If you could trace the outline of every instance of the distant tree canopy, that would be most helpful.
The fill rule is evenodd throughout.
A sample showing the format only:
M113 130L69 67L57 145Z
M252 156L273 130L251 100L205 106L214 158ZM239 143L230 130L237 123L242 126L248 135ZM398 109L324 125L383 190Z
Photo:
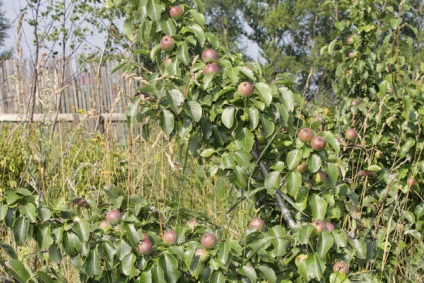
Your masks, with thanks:
M330 104L335 97L333 85L335 78L335 67L327 53L320 53L322 47L329 44L338 34L335 22L343 20L349 20L347 16L352 3L350 0L333 1L317 0L274 0L270 1L252 0L237 0L233 1L219 0L215 0L206 2L208 21L213 31L217 33L223 38L222 42L231 46L234 50L234 44L246 38L257 44L260 48L260 54L265 63L266 77L270 80L274 80L277 73L288 72L296 76L298 84L297 90L304 94L307 99L319 98L322 103ZM416 62L422 62L424 58L424 5L423 1L405 0L403 6L404 28L402 32L414 38L415 53ZM373 6L382 11L381 16L397 15L398 11L385 11L385 1L373 0L364 0L365 6ZM247 56L250 50L241 50ZM400 1L391 1L396 3Z
M0 46L2 46L7 35L7 32L10 26L9 20L5 17L5 12L3 9L3 2L4 1L0 0Z

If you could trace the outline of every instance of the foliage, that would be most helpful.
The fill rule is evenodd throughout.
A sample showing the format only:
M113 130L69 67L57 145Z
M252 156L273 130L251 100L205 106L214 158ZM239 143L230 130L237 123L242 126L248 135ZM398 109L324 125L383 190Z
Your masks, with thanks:
M240 36L243 29L239 27L243 26L243 19L241 9L245 4L245 1L239 0L235 1L229 0L214 0L210 1L205 1L206 10L205 11L206 21L210 31L217 35L222 45L225 46L231 50L239 50L241 47L242 39Z
M140 127L144 138L148 140L156 120L165 135L174 140L206 169L206 176L214 181L229 180L238 199L233 208L244 202L249 202L249 215L262 217L269 226L265 232L248 230L237 240L221 235L220 227L211 226L203 216L199 228L190 229L181 225L194 214L174 206L165 206L161 211L151 206L144 198L114 185L73 202L83 207L65 205L63 198L47 202L37 200L31 191L25 189L9 190L4 195L0 217L12 232L17 245L23 245L30 238L34 238L39 248L37 257L60 264L62 255L67 255L79 270L82 281L198 282L255 282L265 280L271 282L373 282L416 281L423 277L422 258L415 263L414 272L404 272L406 263L418 259L414 256L422 251L423 215L422 190L407 178L420 182L424 169L421 159L422 144L422 72L415 78L409 67L411 40L401 30L403 1L397 8L396 17L382 9L383 1L355 1L346 8L346 19L335 24L340 36L321 50L332 56L338 64L339 92L346 94L343 107L335 110L317 109L319 117L309 110L303 97L293 89L294 81L286 74L277 74L273 83L268 83L261 65L244 62L241 54L230 52L218 42L217 36L206 29L203 3L199 0L182 4L184 16L176 21L167 14L174 1L145 0L135 1L105 1L105 9L130 11L124 24L124 34L141 48L132 51L139 54L149 54L151 63L157 65L156 72L134 62L123 62L120 67L130 72L136 72L142 85L127 111L129 127ZM61 275L53 269L32 270L17 258L11 246L2 244L9 257L4 264L12 278L23 281L31 277L46 281ZM209 251L210 257L203 263L194 254L199 245L199 239L206 231L213 231L219 238L218 244ZM119 224L103 232L98 227L105 211L117 207L124 214ZM297 137L299 130L306 127L312 128L313 134L324 138L326 145L324 149ZM154 253L146 256L137 253L138 244L144 241L142 232L148 232L155 245ZM166 228L175 228L179 236L178 245L170 246L161 243L160 237ZM253 96L244 97L237 92L238 85L247 81L255 86ZM201 60L202 50L215 48L220 58L205 62ZM166 51L161 49L160 41L164 35L173 36L176 46ZM355 141L349 141L340 135L349 127L356 128L359 135ZM332 265L343 260L348 264L350 271L347 275L333 270ZM216 72L203 73L206 65L214 63L220 65ZM377 49L380 34L385 36L384 44ZM345 34L353 34L353 40L346 44ZM345 57L353 46L357 55ZM347 69L352 67L352 76L344 76Z
M270 80L275 79L276 75L283 72L288 72L294 74L299 84L299 91L304 91L309 98L313 97L317 88L322 92L331 85L333 77L333 66L328 64L328 58L319 55L319 51L322 46L331 40L331 33L334 23L334 11L338 11L342 6L338 1L329 5L327 1L272 1L268 3L261 1L249 1L243 11L245 20L252 31L247 33L247 37L257 43L262 50L261 54L265 61L266 77Z
M366 253L365 242L348 239L342 230L318 233L312 225L306 225L293 234L279 225L269 228L264 233L251 228L241 236L240 241L222 238L220 228L212 226L207 218L201 215L196 215L197 225L193 228L183 224L194 216L183 209L178 210L166 208L164 214L148 204L144 198L138 195L127 196L123 190L117 187L110 187L97 196L91 196L68 207L64 198L57 199L49 205L41 205L30 191L23 189L7 191L0 206L0 219L12 230L17 246L23 246L30 238L36 241L37 253L32 255L32 261L44 267L33 271L29 265L17 257L18 252L12 246L2 243L1 247L8 256L0 261L11 277L20 282L27 282L30 278L36 282L65 282L61 265L64 256L68 256L79 271L81 281L100 282L132 282L136 281L149 282L219 282L226 280L233 282L245 281L256 282L260 277L270 282L289 282L296 277L296 266L305 279L333 278L333 282L349 282L345 275L335 272L324 265L330 251L340 253L337 259L344 259L343 251L355 249L363 257ZM204 263L194 252L201 247L200 238L207 232L215 233L219 240L215 247L208 249L209 257ZM104 215L110 207L120 208L124 212L122 218L117 225L100 228L99 223L104 220ZM138 253L138 246L143 240L143 233L147 233L154 244L153 254L143 255ZM176 227L179 242L175 245L166 244L160 239L164 230ZM311 247L315 252L308 251Z
M10 27L9 22L9 21L7 18L6 19L4 14L5 12L1 9L3 4L3 1L0 1L0 46L2 46L7 35L7 32Z

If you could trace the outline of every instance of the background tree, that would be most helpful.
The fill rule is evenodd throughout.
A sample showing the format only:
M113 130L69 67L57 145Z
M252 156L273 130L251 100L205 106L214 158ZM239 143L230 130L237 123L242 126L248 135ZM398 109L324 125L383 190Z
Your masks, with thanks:
M220 42L225 46L233 50L240 50L241 45L243 24L244 23L242 11L243 7L247 4L245 0L212 0L206 2L206 15L207 23L213 33L217 34L220 39Z
M3 4L4 3L0 0L0 47L4 45L4 41L7 36L7 32L10 27L10 25L9 20L5 17L5 13L2 8ZM10 55L11 54L11 50L0 51L0 59L8 58Z
M320 49L332 39L331 33L340 8L337 3L329 5L323 1L244 1L216 1L218 5L210 5L208 11L209 24L214 31L220 34L224 44L242 42L243 38L247 38L257 44L260 49L260 55L263 59L265 74L268 80L275 80L277 74L287 72L294 74L299 85L297 90L301 92L309 99L316 97L318 93L333 97L331 84L334 77L334 67L329 64L329 56L320 54ZM245 54L250 50L243 50Z

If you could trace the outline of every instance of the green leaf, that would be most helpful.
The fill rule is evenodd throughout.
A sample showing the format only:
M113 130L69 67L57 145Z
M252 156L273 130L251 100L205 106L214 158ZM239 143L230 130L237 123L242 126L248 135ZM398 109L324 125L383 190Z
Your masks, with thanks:
M291 151L287 154L287 158L286 163L289 170L293 170L299 163L302 159L302 151L297 149Z
M158 45L160 44L156 45L151 49L150 54L150 59L154 62L156 62L158 57L159 57L160 53L160 45Z
M330 43L328 46L328 54L332 56L334 56L335 52L334 54L334 48L337 43L338 45L338 42L336 38L335 40L334 40L331 42Z
M411 149L415 144L415 140L410 138L402 145L399 151L399 157L402 158L406 156Z
M101 244L102 251L102 255L103 253L107 258L109 261L113 261L116 253L117 252L114 245L110 242L109 242L106 241Z
M271 188L278 189L280 185L281 181L281 177L279 172L273 171L266 176L264 184L266 188Z
M194 24L190 26L189 27L189 28L195 35L201 47L203 47L204 43L205 43L206 37L205 33L202 27L198 24Z
M160 24L162 31L167 35L169 35L174 36L176 33L176 29L174 21L175 20L169 19L165 21L161 21Z
M332 163L328 163L327 166L328 169L327 172L330 178L331 183L334 185L335 185L339 176L339 169L336 165Z
M159 261L159 264L164 272L165 270L165 275L167 280L163 282L171 282L169 283L177 282L181 275L180 272L177 259L172 255L168 253L164 253L161 257Z
M334 238L333 237L329 232L325 231L324 231L319 234L319 235L317 247L317 253L320 257L320 258L324 259L326 255L332 246L334 242Z
M60 251L58 246L54 242L49 248L49 257L54 263L59 264L62 262L62 256L61 251Z
M287 108L284 104L277 104L276 106L278 109L283 126L287 126L290 116L290 115Z
M249 278L250 282L255 283L253 282L257 282L257 275L255 269L251 266L246 265L236 271L240 274L248 278Z
M136 274L137 271L135 266L134 263L136 262L137 258L135 254L131 253L128 253L122 260L122 272L125 276L129 278L133 278Z
M333 236L335 240L335 242L338 248L342 248L346 247L347 243L347 236L345 232L343 231L336 230L332 231Z
M286 107L289 112L293 112L294 110L295 103L294 96L292 92L292 91L285 87L280 87L279 90L282 96Z
M272 283L276 283L277 281L277 277L274 270L269 266L265 264L263 264L258 267L258 268L261 272L262 276L267 282Z
M236 136L235 143L238 148L246 151L249 152L252 150L254 143L254 136L252 132L247 128L242 128L241 130L236 133Z
M225 127L226 127L229 129L231 129L234 123L235 115L235 109L233 106L229 106L223 110L221 117L221 119Z
M260 114L258 109L255 107L250 107L249 110L250 125L252 130L254 130L258 127Z
M218 38L214 33L208 32L206 34L207 40L211 43L213 48L217 49L219 46L219 42Z
M187 45L187 44L184 43L178 46L178 57L181 61L182 63L186 65L190 64L190 60L189 49Z
M335 26L339 31L343 31L345 27L345 23L346 25L345 21L339 21L341 22L337 22L336 21Z
M142 283L156 283L153 281L153 277L152 270L150 269L142 271L139 277L139 282Z
M424 203L420 203L415 207L414 212L418 220L419 219L424 215Z
M88 276L93 277L100 275L102 272L102 270L100 258L97 247L95 248L90 250L90 251L86 260L85 259L84 268Z
M39 217L40 217L42 221L47 221L51 219L52 213L49 208L43 207L39 207Z
M155 22L159 22L161 18L161 14L164 9L164 6L157 0L149 0L147 4L147 15L151 20Z
M170 135L172 132L174 128L174 116L170 111L166 109L162 109L160 116L160 126L162 130L166 135Z
M247 188L248 184L248 177L246 173L246 169L245 168L240 166L236 166L234 169L233 173L234 175L234 182L238 188L244 189Z
M403 218L407 220L408 222L412 224L415 223L415 218L414 214L410 211L403 211Z
M310 196L309 201L311 207L313 218L314 219L324 219L326 214L327 208L327 201L323 198L316 194Z
M299 242L304 245L309 244L309 242L311 235L315 230L315 227L311 225L303 225L298 231L297 235L298 237Z
M57 278L53 279L51 275L50 277L50 273L51 272L47 273L41 271L37 271L36 273L36 277L43 283L55 283L59 280L55 279Z
M123 30L125 35L129 40L129 41L133 41L134 37L133 24L130 18L127 18L124 22L123 26Z
M263 82L259 82L255 84L255 90L258 92L259 96L264 103L265 101L266 106L270 106L270 105L272 101L272 91L271 87L267 84Z
M290 243L291 238L289 238L286 231L282 226L278 225L269 229L269 235L274 236L271 241L275 249L275 256L280 257L287 253L287 250Z
M7 255L13 259L18 259L18 258L12 246L9 245L5 243L1 242L0 243L0 248L2 248Z
M62 243L63 248L66 253L70 256L74 256L82 250L83 246L82 242L81 242L76 234L72 232L65 232L63 236Z
M245 76L250 80L253 82L254 82L258 79L255 76L253 71L249 68L245 66L238 66L239 69L241 73Z
M192 118L194 122L199 122L202 116L202 108L200 104L196 101L189 101L188 104L190 109L190 113Z
M251 154L249 152L241 150L237 150L239 151L234 152L234 157L238 164L246 167L249 165L252 158Z
M307 273L311 279L317 278L316 279L320 281L322 277L325 270L325 263L315 254L311 255L310 254L306 260Z
M180 113L182 109L181 107L183 104L185 100L185 98L183 94L180 90L176 89L172 89L167 92L171 103L170 102L170 107L174 113L178 114Z
M216 150L212 148L208 148L204 150L203 150L200 155L205 158L212 156L215 152L216 154Z
M197 12L199 11L194 10L190 10L190 13L198 25L199 24L200 26L204 26L205 24L205 16L201 13Z
M29 230L29 220L22 216L19 216L15 221L12 228L16 244L20 246L23 245L29 235L28 236Z
M122 239L115 243L116 254L119 259L120 260L122 261L124 257L125 257L132 252L132 249L130 245L124 240Z
M133 249L137 249L138 247L138 245L141 239L141 235L137 229L136 229L134 224L125 222L126 223L122 223L122 228L126 236L126 238L127 242L131 245ZM131 199L134 200L136 199Z
M368 167L367 170L367 171L374 172L378 172L382 170L382 168L378 165L372 165Z
M340 144L336 137L330 132L326 131L324 131L323 134L327 142L331 147L337 154L340 152Z
M217 260L221 262L224 266L227 266L231 263L227 260L229 260L229 254L231 250L231 243L228 241L226 241L219 244L218 251Z
M344 274L340 272L336 272L338 273L333 273L330 275L330 279L329 282L332 283L350 283L350 281L348 277Z
M33 193L27 189L21 188L20 188L16 190L16 193L19 195L26 196L28 197L33 196Z
M84 219L80 219L79 221L75 223L73 232L74 231L76 233L80 240L84 242L88 241L89 238L90 228L88 221Z
M226 278L224 274L223 273L219 271L215 271L210 277L209 281L207 282L214 283L224 283L226 282Z
M222 162L221 161L222 167L222 169L233 169L235 165L234 159L232 155L233 154L224 153L221 158Z
M274 133L275 129L275 121L273 120L268 119L263 115L260 116L265 132L265 137L268 138Z
M225 73L231 81L233 84L237 84L237 83L239 80L239 69L238 67L234 67L226 70Z
M160 265L156 266L153 266L151 270L152 274L152 282L167 282L165 276L164 271Z
M40 226L38 226L35 232L35 237L34 237L37 243L39 249L42 250L46 249L48 247L52 244L53 244L53 239L50 226L48 223L45 223Z
M367 251L367 247L365 242L363 238L354 238L356 239L349 238L349 243L354 250L356 255L359 259L366 259Z
M25 216L29 219L31 223L36 223L37 219L36 216L37 218L36 208L34 204L32 203L28 203L21 207L20 208L20 213Z
M212 81L216 74L215 72L210 72L206 74L203 79L203 85L205 90L209 88L209 87L212 82Z
M311 154L308 158L307 160L308 168L311 172L311 173L315 173L319 171L322 165L322 161L320 156L316 154Z
M293 197L296 197L297 194L302 185L302 178L301 174L297 171L292 171L288 173L286 178L286 186L288 194Z
M31 278L32 278L31 273L29 268L17 259L11 259L4 264L8 272L12 274L13 278L17 280L18 282L23 283L30 282Z
M0 221L3 221L5 218L7 214L8 210L8 206L5 204L1 205L0 206Z

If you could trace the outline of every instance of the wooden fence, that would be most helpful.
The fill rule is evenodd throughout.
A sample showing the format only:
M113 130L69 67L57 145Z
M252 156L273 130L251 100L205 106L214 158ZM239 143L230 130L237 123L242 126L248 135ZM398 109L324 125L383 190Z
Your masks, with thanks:
M80 110L95 111L99 113L109 112L124 112L129 99L135 92L136 87L134 81L125 78L123 72L119 70L112 74L113 69L117 66L117 62L108 61L100 66L96 64L83 63L76 59L69 60L65 62L58 60L50 59L39 63L39 77L36 98L35 114L58 109L60 113L75 113ZM0 113L22 113L23 108L28 108L30 101L33 84L34 70L33 62L21 64L16 60L6 60L0 62Z
M129 78L120 70L113 73L114 67L115 69L119 62L108 61L101 65L79 61L77 57L65 62L53 59L45 60L39 62L34 114L41 114L51 117L55 117L59 114L63 114L58 119L73 121L72 114L88 114L97 118L112 117L111 122L123 122L125 110L130 98L134 96L137 87L135 81ZM21 63L17 60L0 61L0 122L23 122L28 118L34 83L33 79L35 71L33 63Z

